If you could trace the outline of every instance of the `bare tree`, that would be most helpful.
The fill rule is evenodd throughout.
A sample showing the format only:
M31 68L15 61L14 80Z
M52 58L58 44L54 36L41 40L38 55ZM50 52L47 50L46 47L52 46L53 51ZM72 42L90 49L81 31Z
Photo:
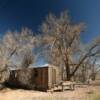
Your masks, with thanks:
M0 43L0 62L1 60L0 65L0 81L1 83L5 81L10 76L8 75L2 74L4 73L9 74L9 68L18 67L16 64L14 66L13 62L17 62L15 58L15 57L19 57L19 63L21 58L21 63L20 67L25 67L23 68L29 67L29 65L33 63L34 59L33 60L33 55L32 50L34 46L34 43L35 39L33 35L32 31L27 28L23 28L20 32L16 32L18 31L14 32L8 31L1 40Z
M97 79L96 78L96 76L100 70L100 68L99 64L96 63L98 63L98 59L100 58L96 57L95 56L95 60L94 58L91 65L91 69L90 67L91 71L90 78L93 80Z
M100 38L97 39L90 44L89 45L86 49L82 50L80 44L81 44L80 33L82 33L83 32L85 27L84 23L80 23L78 24L72 23L68 15L68 12L65 11L61 13L59 17L54 16L56 15L50 14L48 15L46 19L47 20L43 22L40 28L40 31L43 33L41 37L39 37L39 39L41 43L45 57L47 57L48 62L52 63L59 66L62 65L63 70L65 66L66 70L66 76L67 76L66 80L70 80L75 74L76 72L83 63L91 56L94 57L92 56L96 55L100 53ZM77 64L71 68L70 65L73 64L74 64L73 58L76 58L74 57L78 57Z

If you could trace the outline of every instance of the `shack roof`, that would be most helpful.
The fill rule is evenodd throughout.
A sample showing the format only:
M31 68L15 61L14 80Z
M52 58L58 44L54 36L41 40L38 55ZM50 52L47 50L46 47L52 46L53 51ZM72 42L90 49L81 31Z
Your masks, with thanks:
M41 65L30 65L29 68L38 68L49 67L51 65L49 64L43 64Z
M42 68L47 67L51 67L51 65L49 64L43 64L45 65L41 65L35 66L31 65L27 68L22 67L24 68L16 67L9 67L9 70L13 71L14 70L21 70L25 69L38 68Z

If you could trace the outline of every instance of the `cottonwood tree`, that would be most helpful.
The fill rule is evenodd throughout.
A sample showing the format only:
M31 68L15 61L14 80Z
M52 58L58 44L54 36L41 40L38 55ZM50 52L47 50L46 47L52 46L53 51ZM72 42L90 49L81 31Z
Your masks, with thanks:
M40 32L43 34L40 36L39 37L40 43L44 53L47 61L58 66L62 65L62 68L63 70L65 66L66 74L66 80L71 80L71 79L75 74L81 65L91 56L94 57L92 56L96 55L100 53L100 38L96 39L88 46L83 50L80 45L81 43L80 35L84 30L85 26L84 23L73 23L70 18L68 14L68 12L64 11L58 17L52 14L49 14L46 19L42 24L40 28ZM76 57L77 57L77 64L74 65L72 69L70 66L70 65L75 63L72 59Z
M8 79L9 75L9 68L24 68L22 67L26 68L30 66L29 65L33 63L34 59L33 61L33 55L32 50L34 46L34 43L35 39L33 35L33 32L27 28L23 28L20 32L16 32L18 31L14 32L8 31L3 37L2 39L1 37L0 46L0 81L1 83ZM16 64L13 64L13 62L17 62L18 63L20 62L20 63L19 67L17 63L17 66ZM18 57L19 61L16 61L16 59L14 58ZM21 60L21 62L20 61Z

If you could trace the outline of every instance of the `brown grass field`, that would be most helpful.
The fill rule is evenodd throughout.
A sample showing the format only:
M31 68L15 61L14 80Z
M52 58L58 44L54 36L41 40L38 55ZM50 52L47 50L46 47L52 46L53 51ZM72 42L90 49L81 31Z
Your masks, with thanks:
M2 90L1 92L0 90L0 100L100 100L100 80L96 80L98 81L93 82L91 86L83 85L79 87L78 85L74 91L69 90L63 91L65 92L59 92L61 91L50 93L52 92L43 92L31 90L15 89L11 89L7 88Z

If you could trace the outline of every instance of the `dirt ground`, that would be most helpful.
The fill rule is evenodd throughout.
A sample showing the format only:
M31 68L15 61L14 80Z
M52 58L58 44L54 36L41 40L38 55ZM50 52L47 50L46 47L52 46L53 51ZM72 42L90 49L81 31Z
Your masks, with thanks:
M74 91L68 90L67 90L63 92L58 91L60 92L52 92L54 93L48 92L42 92L31 90L15 89L17 90L13 89L9 89L7 88L1 91L0 92L0 100L92 100L92 95L100 95L100 84L97 82L94 83L90 86L83 85L81 86L77 86L75 90ZM99 81L100 83L100 80Z

